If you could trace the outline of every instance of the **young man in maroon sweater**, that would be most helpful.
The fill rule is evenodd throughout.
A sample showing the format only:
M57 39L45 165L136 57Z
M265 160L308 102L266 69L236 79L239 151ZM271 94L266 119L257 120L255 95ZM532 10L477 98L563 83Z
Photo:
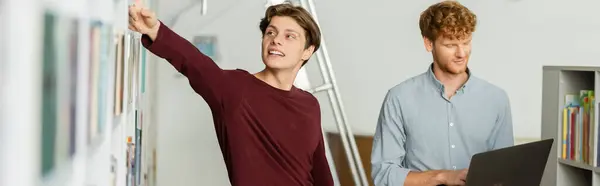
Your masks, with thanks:
M129 8L129 28L144 35L141 40L144 47L156 55L167 60L177 70L188 78L191 86L208 104L211 110L218 139L232 186L329 186L334 184L325 154L321 125L320 108L318 101L314 96L293 86L294 80L299 70L320 46L320 32L317 24L305 9L287 4L282 4L269 7L260 23L262 34L262 60L266 68L258 73L252 74L244 70L222 70L208 57L203 54L192 44L172 31L158 20L153 12L138 5Z

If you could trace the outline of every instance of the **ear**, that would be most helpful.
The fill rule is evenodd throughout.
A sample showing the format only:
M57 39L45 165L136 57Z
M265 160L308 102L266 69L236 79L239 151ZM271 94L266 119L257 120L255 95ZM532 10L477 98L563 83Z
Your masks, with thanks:
M302 56L302 60L305 61L309 59L312 55L314 52L314 47L315 49L314 45L309 46L307 49L305 49Z
M433 49L433 41L432 41L426 37L423 37L425 47L428 52L431 52Z

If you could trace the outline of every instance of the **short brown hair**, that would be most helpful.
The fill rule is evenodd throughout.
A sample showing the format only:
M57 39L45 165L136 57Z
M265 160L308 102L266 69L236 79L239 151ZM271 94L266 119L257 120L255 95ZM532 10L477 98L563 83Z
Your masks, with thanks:
M477 16L467 8L456 1L450 0L434 4L427 8L420 16L419 24L422 36L425 37L433 42L440 36L451 39L462 39L474 33L477 22Z
M305 49L311 46L314 46L314 53L319 49L321 42L321 34L319 26L316 22L312 17L310 13L303 8L299 6L295 6L288 3L282 3L284 4L273 5L268 8L265 13L265 17L261 19L259 27L264 37L265 32L271 21L272 17L277 16L284 16L289 17L293 19L304 29L306 37L306 42Z

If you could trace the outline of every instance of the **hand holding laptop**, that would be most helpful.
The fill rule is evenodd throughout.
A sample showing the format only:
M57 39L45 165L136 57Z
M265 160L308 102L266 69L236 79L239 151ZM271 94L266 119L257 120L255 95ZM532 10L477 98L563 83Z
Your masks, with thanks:
M439 172L434 179L438 182L438 186L451 186L458 185L462 186L503 185L540 185L542 178L554 140L553 138L542 140L489 151L476 154L472 158L468 169L451 172ZM471 170L470 174L467 170ZM495 167L492 169L489 167ZM468 173L468 179L466 179Z
M461 170L445 170L439 173L437 176L438 185L453 186L460 186L465 185L468 169L463 169Z

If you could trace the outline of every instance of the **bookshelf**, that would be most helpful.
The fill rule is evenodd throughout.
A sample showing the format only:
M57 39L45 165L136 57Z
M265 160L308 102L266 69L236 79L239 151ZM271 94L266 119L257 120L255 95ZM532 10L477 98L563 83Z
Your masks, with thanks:
M6 27L1 27L0 58L0 109L0 185L47 186L118 186L144 185L143 152L141 147L142 121L147 122L147 116L143 116L149 104L145 97L146 53L139 42L140 35L127 30L127 7L134 2L130 0L91 0L87 1L65 0L0 0L0 19ZM141 0L148 6L152 7L153 0Z
M542 139L554 138L555 142L550 154L541 185L546 186L579 186L600 186L600 145L598 141L600 125L600 81L600 67L562 66L543 66L542 102Z

